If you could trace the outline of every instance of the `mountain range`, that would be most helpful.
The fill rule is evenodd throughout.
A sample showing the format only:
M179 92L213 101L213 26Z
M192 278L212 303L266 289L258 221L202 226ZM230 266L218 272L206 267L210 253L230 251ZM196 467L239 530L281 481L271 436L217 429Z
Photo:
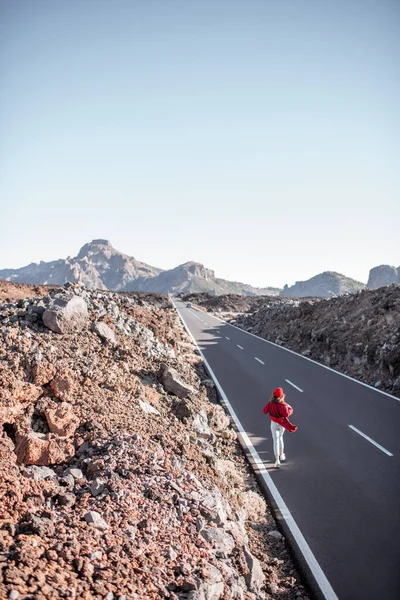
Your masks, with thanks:
M77 256L48 262L32 263L19 269L8 269L0 270L0 279L20 283L51 285L63 285L67 282L81 282L90 289L106 289L118 291L139 291L163 293L204 292L219 294L227 294L231 293L247 295L279 295L280 288L257 288L249 285L217 278L213 271L196 262L187 262L173 269L163 270L149 265L116 250L107 239L96 239L81 248Z
M317 275L305 281L298 281L292 286L285 285L283 289L280 293L280 296L298 297L329 297L338 296L344 294L353 293L365 288L371 289L375 289L395 283L400 285L400 267L397 268L389 265L381 265L371 269L369 275L368 281L366 285L363 283L345 276L339 273L327 271Z
M163 293L208 293L218 295L224 294L259 295L276 295L298 297L329 297L355 292L366 287L372 289L393 283L400 283L400 267L382 265L371 269L367 285L338 273L329 271L319 274L306 281L298 281L292 286L285 285L283 290L272 287L258 288L250 285L217 278L214 271L197 262L189 261L172 269L166 270L151 266L115 249L107 239L96 239L82 246L77 256L48 262L32 263L22 268L0 270L0 279L17 283L52 285L63 285L68 282L81 282L90 289L105 289L119 291L137 291Z

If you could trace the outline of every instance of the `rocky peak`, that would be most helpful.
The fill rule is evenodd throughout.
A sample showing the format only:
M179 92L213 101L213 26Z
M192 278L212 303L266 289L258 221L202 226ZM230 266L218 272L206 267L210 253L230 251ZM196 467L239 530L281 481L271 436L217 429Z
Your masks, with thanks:
M69 257L50 262L41 261L39 265L33 264L17 269L0 270L0 279L17 282L24 282L38 284L62 285L68 282L80 282L92 289L105 289L116 290L125 289L127 284L141 277L153 277L159 274L161 270L141 262L115 249L107 239L95 239L81 247L77 257Z
M116 252L109 240L101 239L95 239L90 242L85 244L80 250L77 256L77 259L81 259L97 253L107 251L112 252Z
M382 286L390 285L393 283L400 283L400 265L397 269L393 266L385 265L381 265L371 269L369 275L367 286L370 289L376 289Z
M292 286L286 285L280 295L294 297L330 297L340 295L346 293L352 293L364 288L366 285L336 272L326 271L311 278L305 281L298 281Z
M189 261L177 267L177 269L185 271L195 277L206 279L211 279L215 278L215 274L213 270L206 268L203 264L192 261Z

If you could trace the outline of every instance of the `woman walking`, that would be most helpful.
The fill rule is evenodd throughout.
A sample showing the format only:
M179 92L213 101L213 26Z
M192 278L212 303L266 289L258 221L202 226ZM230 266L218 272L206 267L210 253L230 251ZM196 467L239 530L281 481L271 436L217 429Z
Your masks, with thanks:
M294 432L299 428L290 422L288 418L293 412L293 410L291 406L285 402L285 395L282 388L276 388L273 393L269 401L265 406L263 410L265 415L269 414L271 421L271 429L275 459L275 467L280 468L281 461L285 461L283 434L285 429L290 432Z

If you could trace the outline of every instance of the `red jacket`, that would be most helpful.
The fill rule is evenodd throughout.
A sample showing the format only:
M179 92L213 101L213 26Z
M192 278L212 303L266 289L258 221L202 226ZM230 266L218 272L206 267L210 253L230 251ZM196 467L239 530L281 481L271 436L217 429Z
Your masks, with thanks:
M285 402L281 402L277 403L268 402L264 407L263 411L265 415L269 414L271 420L279 424L283 427L290 432L294 432L299 428L290 422L288 418L293 412L292 407Z

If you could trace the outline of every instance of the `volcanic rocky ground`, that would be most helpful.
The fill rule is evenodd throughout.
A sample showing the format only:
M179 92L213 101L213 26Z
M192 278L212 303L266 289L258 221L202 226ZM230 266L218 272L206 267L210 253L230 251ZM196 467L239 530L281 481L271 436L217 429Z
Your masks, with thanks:
M162 598L197 600L301 599L307 597L287 548L247 466L229 419L218 403L215 389L167 297L90 291L77 284L53 289L23 288L24 299L12 300L22 294L18 287L3 288L0 311L0 598L43 600L62 598L80 599L139 600Z
M10 302L29 297L30 298L40 298L47 294L47 293L51 288L51 286L45 286L22 284L17 284L10 282L0 280L0 303Z
M252 333L309 357L359 380L400 397L400 284L393 284L373 290L363 290L353 294L327 299L299 299L266 297L250 298L243 298L230 295L217 297L202 295L186 296L192 303L229 321Z
M246 296L237 294L215 295L211 295L207 293L191 294L185 294L181 297L184 301L193 303L197 306L205 309L210 312L223 313L242 313L253 312L262 306L267 300L275 303L284 302L279 296Z

